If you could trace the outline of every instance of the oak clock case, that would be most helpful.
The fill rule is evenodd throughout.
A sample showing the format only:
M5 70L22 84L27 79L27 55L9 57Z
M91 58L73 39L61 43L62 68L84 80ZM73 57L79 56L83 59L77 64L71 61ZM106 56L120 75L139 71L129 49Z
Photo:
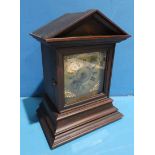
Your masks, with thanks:
M94 9L83 12L66 14L51 22L30 34L41 43L42 56L44 79L45 94L41 104L37 111L40 123L50 147L54 148L92 131L98 128L120 119L123 115L119 112L117 108L112 105L112 100L109 96L110 85L115 48L116 43L131 37L127 33L110 20L98 10L92 10Z

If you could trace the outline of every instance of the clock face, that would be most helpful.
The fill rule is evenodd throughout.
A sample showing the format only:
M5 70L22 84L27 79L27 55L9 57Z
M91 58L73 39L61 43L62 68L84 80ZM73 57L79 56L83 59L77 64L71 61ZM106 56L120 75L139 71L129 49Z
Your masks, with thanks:
M102 92L103 90L104 71L106 58L106 52L104 51L100 52L95 52L89 53L75 54L67 56L64 56L64 91L65 101L65 105L69 105L89 98Z

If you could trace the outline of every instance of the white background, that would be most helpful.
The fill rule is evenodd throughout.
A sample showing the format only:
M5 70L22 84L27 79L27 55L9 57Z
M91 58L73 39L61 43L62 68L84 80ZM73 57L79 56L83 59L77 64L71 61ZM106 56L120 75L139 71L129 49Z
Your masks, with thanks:
M155 115L155 99L154 101L155 93L155 38L155 2L152 0L135 0L135 20L134 18L135 26L135 68L134 72L135 74L135 82L134 80L135 88L135 155L155 155ZM20 7L19 0L10 1L6 0L4 1L0 1L0 50L0 106L0 154L3 155L16 155L20 154L20 114L19 110L20 106L20 94L19 90L20 86L20 44Z
M135 60L134 58L135 68L134 72L135 74L134 80L135 88L135 124L135 155L154 155L155 153L155 99L154 101L155 93L155 37L154 39L155 33L155 1L151 0L135 0L135 16L134 20L135 24L134 30L135 34L135 45L134 52Z

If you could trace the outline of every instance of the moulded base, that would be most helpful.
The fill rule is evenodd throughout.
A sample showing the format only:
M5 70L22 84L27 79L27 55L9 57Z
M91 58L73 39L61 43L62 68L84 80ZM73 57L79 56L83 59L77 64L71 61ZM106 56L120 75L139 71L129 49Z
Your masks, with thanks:
M96 129L113 122L119 119L123 116L112 104L112 100L109 98L107 98L94 103L88 103L87 105L83 105L78 109L79 108L74 108L68 111L64 111L60 113L56 112L55 110L50 107L48 107L49 103L48 102L50 101L45 101L40 106L37 111L37 112L41 126L43 130L49 145L52 148L54 148L61 145L74 139L90 132Z

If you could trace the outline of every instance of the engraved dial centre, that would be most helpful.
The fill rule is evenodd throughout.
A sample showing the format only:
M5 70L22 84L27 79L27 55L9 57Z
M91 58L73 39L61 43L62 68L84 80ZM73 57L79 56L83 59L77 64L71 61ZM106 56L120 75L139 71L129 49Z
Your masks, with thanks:
M64 89L65 100L66 104L70 104L72 102L76 102L97 94L101 92L102 92L102 84L104 73L104 61L105 53L103 52L92 52L93 53L72 54L74 55L65 56L64 63L64 85L65 91Z

